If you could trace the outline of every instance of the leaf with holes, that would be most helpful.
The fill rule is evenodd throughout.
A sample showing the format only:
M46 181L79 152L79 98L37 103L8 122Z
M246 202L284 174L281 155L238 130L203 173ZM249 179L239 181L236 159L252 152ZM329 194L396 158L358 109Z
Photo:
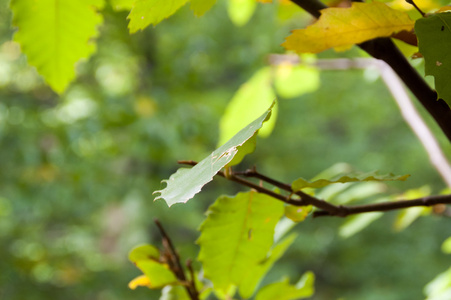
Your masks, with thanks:
M283 215L284 209L283 203L263 194L253 191L245 193L239 193L234 197L222 196L208 209L207 218L200 227L201 235L197 242L201 246L198 259L202 262L206 278L213 283L215 291L219 291L227 295L238 286L240 293L244 292L243 297L249 297L254 290L245 285L250 282L248 277L259 273L262 277L267 269L255 272L263 262L268 258L268 254L273 244L275 225ZM285 249L287 245L283 244L282 248L277 250L277 255ZM259 280L251 280L254 287Z
M438 96L447 102L451 107L451 85L449 84L449 80L451 72L451 56L449 56L449 50L451 46L451 12L446 12L444 13L439 13L417 20L415 25L415 29L418 39L419 52L423 55L425 62L425 74L428 75L434 76L435 84L435 89L437 90Z
M87 58L97 49L93 41L98 35L98 27L103 21L102 16L96 12L102 8L104 3L100 0L63 1L55 0L43 0L39 1L29 0L11 0L11 7L13 14L13 25L18 28L14 38L21 46L22 51L27 57L28 63L36 68L39 74L43 76L45 80L55 92L60 93L64 92L68 85L75 77L75 64L83 58Z
M407 13L395 10L380 2L364 3L352 2L352 7L346 8L329 8L321 10L321 15L318 21L304 29L294 30L282 45L288 50L293 50L300 53L317 53L330 48L343 48L379 37L388 37L395 33L405 30L408 31L412 30L414 26L414 21L410 19Z
M237 164L243 159L245 155L254 152L256 145L256 137L258 130L262 127L263 123L269 119L275 102L274 101L270 108L258 118L249 124L224 144L192 168L191 169L181 168L175 173L171 175L169 179L164 181L168 185L163 190L155 191L154 194L160 194L155 199L164 199L169 206L178 203L185 203L201 190L202 187L213 179L213 178L222 168L231 166Z
M336 183L358 182L371 181L404 181L411 175L405 175L397 176L392 174L388 174L380 175L375 172L370 172L366 173L358 173L350 174L336 178L330 179L319 179L311 182L302 178L295 180L292 184L292 188L294 192L299 191L305 188L320 188Z

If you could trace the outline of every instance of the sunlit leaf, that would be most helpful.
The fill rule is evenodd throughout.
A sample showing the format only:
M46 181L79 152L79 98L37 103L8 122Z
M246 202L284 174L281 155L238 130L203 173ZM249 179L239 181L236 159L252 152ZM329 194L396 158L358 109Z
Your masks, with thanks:
M201 16L204 14L215 4L216 0L191 0L190 3L190 7L196 16Z
M155 288L161 288L167 285L177 284L178 280L174 273L171 271L167 265L153 260L141 260L136 262L136 266L146 275L149 280L149 287L154 289Z
M250 19L254 13L256 6L257 2L254 0L228 0L228 14L232 22L237 26L244 26Z
M145 28L150 25L156 25L173 14L189 0L169 0L165 1L157 0L136 0L130 13L128 17L130 21L128 26L130 33L134 33Z
M451 58L449 55L449 50L451 46L451 13L449 12L435 14L418 20L415 22L415 29L418 39L418 45L420 53L423 55L425 62L425 74L434 76L436 90L439 98L441 98L451 105L451 86L449 83L449 79L451 72Z
M364 3L352 2L352 7L348 8L328 8L321 11L321 15L318 21L304 29L294 30L282 45L288 50L293 50L300 53L317 53L330 48L341 47L345 47L379 37L388 37L397 32L404 30L412 30L415 22L411 20L407 13L395 10L380 2L375 1L370 3Z
M312 206L300 206L289 205L285 206L285 216L295 222L300 222L305 220L308 215L312 210Z
M283 203L268 196L254 191L239 193L234 197L222 196L208 209L207 218L200 227L201 235L197 241L200 246L200 250L198 259L202 262L206 278L212 281L215 289L226 294L234 285L240 287L247 276L253 276L254 271L267 257L273 243L274 227L283 214ZM253 292L247 287L243 288L248 292Z
M62 93L76 76L75 66L81 59L89 57L96 49L94 40L98 35L98 27L103 21L101 15L97 13L97 9L101 9L104 1L94 0L66 1L52 0L11 0L11 7L13 14L13 25L18 28L14 38L21 46L22 51L27 57L28 63L36 68L38 72L55 92Z
M444 253L451 254L451 237L450 237L446 239L443 243L441 248Z
M274 100L275 96L271 86L271 71L269 67L265 67L256 72L249 80L242 85L232 98L227 107L224 114L221 118L219 125L220 128L218 145L222 145L253 120L265 112ZM275 124L277 114L276 107L272 110L271 118L259 131L259 136L268 136L271 132Z
M360 173L350 174L333 179L330 180L326 179L319 179L311 182L302 178L297 179L292 183L292 187L293 191L298 191L304 188L321 188L331 184L338 183L356 182L371 181L403 181L407 179L410 175L396 176L392 174L388 174L380 175L375 172L370 172L366 173Z
M366 213L348 217L344 223L340 226L339 231L339 235L344 238L348 238L364 229L370 224L384 215L382 212L372 212L370 213Z
M129 254L129 259L130 261L135 263L141 260L150 260L148 259L158 260L160 256L160 254L159 250L155 247L151 245L141 245L137 246L130 251Z
M269 119L273 105L269 109L258 118L244 128L228 141L191 169L181 168L168 179L164 181L167 185L165 189L154 192L161 194L154 199L164 199L167 203L170 206L176 203L185 203L201 190L204 185L211 181L218 171L224 167L239 163L245 154L253 152L255 148L255 142L256 134L265 121Z
M253 295L258 285L277 260L282 257L285 252L289 248L296 238L298 234L291 234L282 240L278 243L271 249L267 259L256 265L252 272L248 272L248 276L244 277L239 288L240 295L244 298L248 298Z
M258 293L255 300L289 300L302 299L307 298L313 295L314 291L314 274L311 272L306 272L299 281L296 285L290 285L288 278L281 281L270 284L262 288Z
M274 83L277 93L281 96L285 98L292 98L297 97L303 94L312 92L316 91L319 87L320 83L319 72L316 68L308 66L293 66L289 64L282 64L277 67Z
M427 300L445 300L451 298L451 267L448 270L438 275L430 282L425 286L424 291L425 295L427 296Z
M397 215L394 225L395 230L399 231L403 230L413 223L416 219L422 215L428 214L432 211L432 207L423 207L413 207L402 210ZM429 186L423 186L423 187L416 189L409 190L398 197L399 199L406 200L414 199L429 196L431 191Z

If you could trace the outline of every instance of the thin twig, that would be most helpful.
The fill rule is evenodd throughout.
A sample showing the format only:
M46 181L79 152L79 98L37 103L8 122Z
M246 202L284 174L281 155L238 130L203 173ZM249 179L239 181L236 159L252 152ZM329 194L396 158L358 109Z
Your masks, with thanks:
M194 284L194 286L189 283L191 282L187 280L178 254L169 236L166 232L161 224L157 218L154 221L158 228L162 236L163 245L168 254L170 261L170 267L178 279L182 282L188 284L184 285L184 286L191 300L199 300L198 293Z
M413 0L404 0L408 3L414 6L414 8L423 16L421 17L425 17L426 14L415 4Z
M451 195L441 195L425 197L409 200L404 200L389 202L376 203L372 204L351 206L335 205L307 194L301 191L291 192L302 199L294 199L290 197L285 197L266 188L244 179L235 174L248 174L249 177L254 177L260 179L260 180L267 179L266 183L277 182L279 186L287 187L288 186L257 172L255 168L244 172L232 172L227 178L222 171L217 174L227 179L241 184L254 189L259 192L270 196L285 203L297 206L302 206L311 205L322 210L314 212L312 217L331 216L345 217L350 215L371 212L380 212L392 210L403 209L411 207L424 206L432 206L438 204L451 204ZM193 161L179 161L180 164L196 165L197 163Z

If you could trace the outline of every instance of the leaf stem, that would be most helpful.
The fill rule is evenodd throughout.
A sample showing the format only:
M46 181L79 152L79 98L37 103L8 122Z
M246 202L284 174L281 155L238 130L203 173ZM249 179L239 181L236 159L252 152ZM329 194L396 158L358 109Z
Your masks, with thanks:
M413 0L404 0L408 3L414 6L414 7L422 16L423 17L427 16L426 15L414 2Z

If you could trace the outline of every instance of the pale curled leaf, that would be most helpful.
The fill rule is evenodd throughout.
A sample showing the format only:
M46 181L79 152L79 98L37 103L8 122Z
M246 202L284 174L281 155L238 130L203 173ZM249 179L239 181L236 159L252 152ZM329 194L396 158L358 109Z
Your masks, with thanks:
M215 290L227 293L234 286L238 286L243 297L249 296L254 290L247 285L241 288L243 282L249 283L253 282L252 286L256 285L260 278L249 279L248 277L258 275L263 276L268 266L261 265L267 257L273 243L274 229L276 224L283 215L283 203L275 200L268 196L254 191L239 193L234 197L222 196L208 209L207 218L200 227L201 235L197 242L200 246L199 259L203 265L206 278L213 282ZM288 242L281 249L275 250L277 256L287 247Z
M175 173L171 175L169 179L164 181L168 185L162 190L153 192L160 194L155 199L164 199L167 203L170 206L176 203L185 203L201 190L204 185L211 181L216 174L224 167L239 163L245 154L251 153L255 148L255 140L258 130L262 127L263 123L269 119L274 102L269 109L258 118L244 128L224 144L192 168L191 169L181 168Z
M341 47L345 47L379 37L388 37L397 32L404 30L412 30L414 26L414 22L409 17L407 13L395 10L380 2L364 3L352 2L352 7L348 8L328 8L321 11L321 15L318 21L304 29L294 30L282 45L288 50L293 50L300 53L317 53L330 48Z
M418 44L419 50L425 61L425 74L434 76L435 88L438 94L438 97L444 99L451 107L451 86L449 83L449 79L451 72L451 57L449 54L449 50L451 46L451 13L449 12L435 14L418 20L415 22L415 29L418 39Z
M410 175L405 175L397 176L392 174L388 174L380 175L375 172L367 172L369 173L354 174L350 174L333 179L319 179L311 182L302 178L295 180L292 184L292 188L295 192L305 188L321 188L331 184L338 183L356 182L371 181L403 181L407 179Z
M10 5L13 12L13 25L18 28L14 38L21 46L22 51L27 57L28 63L36 68L38 72L55 92L60 93L64 92L68 85L75 77L75 64L83 58L87 58L97 49L93 41L98 35L98 27L103 21L101 15L97 13L97 9L101 9L104 1L94 0L70 1L48 0L35 1L31 0L13 0Z

